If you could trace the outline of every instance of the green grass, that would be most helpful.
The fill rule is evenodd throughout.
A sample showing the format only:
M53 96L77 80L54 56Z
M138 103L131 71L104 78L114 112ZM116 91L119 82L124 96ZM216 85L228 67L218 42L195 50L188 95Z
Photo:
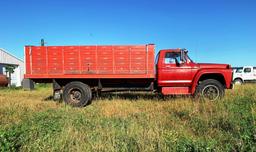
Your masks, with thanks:
M46 85L42 85L34 91L24 91L21 89L0 89L0 151L108 151L185 151L256 151L256 85L245 85L228 91L224 99L217 102L196 102L189 98L159 98L153 94L133 93L128 93L105 95L101 99L94 100L92 104L85 108L73 108L62 103L56 103L48 98L52 93L51 88Z

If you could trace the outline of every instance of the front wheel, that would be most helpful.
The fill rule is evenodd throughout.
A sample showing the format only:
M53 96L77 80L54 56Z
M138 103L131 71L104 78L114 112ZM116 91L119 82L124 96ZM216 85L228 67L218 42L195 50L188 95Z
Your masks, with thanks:
M91 88L87 85L83 83L78 81L68 83L64 88L63 95L64 102L74 107L81 107L85 106L90 103L90 102L92 98L92 93Z
M211 101L215 101L222 98L224 96L225 92L223 85L218 81L213 79L208 79L203 81L198 85L195 93L195 97L205 100Z

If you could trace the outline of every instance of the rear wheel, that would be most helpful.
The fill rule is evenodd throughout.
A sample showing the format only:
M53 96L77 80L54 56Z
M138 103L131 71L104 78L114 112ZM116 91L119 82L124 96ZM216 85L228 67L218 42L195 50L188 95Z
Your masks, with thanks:
M92 93L91 88L87 85L83 83L78 81L73 81L75 82L71 82L66 85L63 92L63 96L64 102L72 106L77 107L81 107L85 106L90 103L90 102L92 98Z
M223 86L219 81L212 79L207 79L209 80L205 80L200 83L197 87L195 94L196 97L201 99L211 101L215 101L222 98L224 95L225 91Z
M235 85L242 85L243 81L240 79L235 79L234 82Z

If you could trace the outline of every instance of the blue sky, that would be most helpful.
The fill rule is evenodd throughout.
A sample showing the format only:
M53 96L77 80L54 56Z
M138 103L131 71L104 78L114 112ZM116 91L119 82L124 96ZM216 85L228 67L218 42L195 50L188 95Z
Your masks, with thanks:
M109 45L116 44L143 44L152 43L156 44L157 50L169 48L187 48L190 52L190 56L197 62L229 63L233 66L256 65L256 6L256 0L124 0L62 0L2 0L0 3L0 48L3 48L20 58L23 58L23 49L24 45L40 45L40 38L44 38L48 45L98 45L105 44Z

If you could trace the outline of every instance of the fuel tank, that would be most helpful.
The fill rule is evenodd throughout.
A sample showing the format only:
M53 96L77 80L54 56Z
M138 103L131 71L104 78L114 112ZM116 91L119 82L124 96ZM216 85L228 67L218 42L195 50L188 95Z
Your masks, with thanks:
M4 87L8 86L8 78L4 75L0 74L0 87Z

